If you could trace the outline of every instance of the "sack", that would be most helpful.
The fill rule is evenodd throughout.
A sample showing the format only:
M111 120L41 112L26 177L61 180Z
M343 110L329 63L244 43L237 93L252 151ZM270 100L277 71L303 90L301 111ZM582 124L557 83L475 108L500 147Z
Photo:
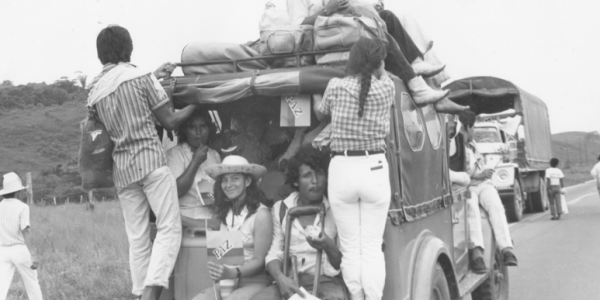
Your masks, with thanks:
M295 53L313 51L313 26L309 25L289 25L267 30L261 30L260 35L260 51L262 55L290 54Z
M285 7L285 3L281 3L283 8L278 8L276 4L272 2L267 2L265 6L265 10L261 19L259 23L259 27L260 31L267 30L271 30L275 28L279 28L283 26L290 25L293 23Z
M258 51L247 45L242 45L234 43L206 42L204 41L195 41L190 43L182 50L181 59L181 63L190 63L216 61L244 60L238 62L236 68L229 62L221 64L217 64L197 66L188 66L182 67L182 72L187 76L211 74L240 72L267 69L268 65L262 60L245 60L260 56Z
M563 214L567 214L569 213L567 204L566 199L564 195L561 195L560 198L561 198L560 202L561 200L561 204L562 212Z
M114 183L112 178L113 164L112 151L113 153L114 145L104 126L100 121L97 116L94 109L90 109L88 117L80 123L81 135L81 145L79 155L79 171L82 178L82 190L87 191L92 189L113 187Z
M385 39L384 26L374 19L365 17L334 15L328 17L318 16L315 22L314 27L315 36L314 41L315 45L314 50L342 49L351 47L360 37L377 38Z

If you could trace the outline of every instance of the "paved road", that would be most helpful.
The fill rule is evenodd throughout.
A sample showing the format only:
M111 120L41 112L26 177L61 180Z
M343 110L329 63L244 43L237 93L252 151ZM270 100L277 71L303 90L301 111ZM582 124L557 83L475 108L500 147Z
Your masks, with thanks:
M589 182L582 185L567 188L567 198L569 213L559 221L551 221L549 212L527 215L521 222L510 224L512 237L515 243L515 251L519 260L519 268L509 268L510 290L510 300L534 300L538 299L551 300L580 299L600 299L600 200L594 182Z

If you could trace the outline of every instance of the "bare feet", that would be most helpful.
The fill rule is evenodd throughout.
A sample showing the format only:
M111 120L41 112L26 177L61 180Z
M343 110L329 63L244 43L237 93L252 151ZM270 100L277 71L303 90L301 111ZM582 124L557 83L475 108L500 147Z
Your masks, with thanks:
M434 103L443 99L449 94L449 90L435 90L426 84L422 77L418 76L408 81L407 85L414 102L419 106L425 106Z
M457 104L449 99L450 98L444 98L434 104L434 107L438 113L446 113L455 114L469 109L469 106L464 106Z
M418 59L411 65L413 69L413 70L417 76L430 77L434 76L438 74L445 69L445 65L434 65L420 59Z

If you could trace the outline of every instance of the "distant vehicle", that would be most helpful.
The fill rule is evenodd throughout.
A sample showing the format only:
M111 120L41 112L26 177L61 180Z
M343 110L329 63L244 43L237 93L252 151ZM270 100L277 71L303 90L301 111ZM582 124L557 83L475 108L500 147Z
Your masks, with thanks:
M544 177L545 171L552 156L551 139L548 110L546 104L539 98L525 91L509 81L493 77L473 77L458 80L448 84L445 88L451 90L450 99L460 104L469 105L478 116L475 126L475 141L478 145L478 149L486 159L486 166L495 167L496 172L492 178L492 182L497 189L503 201L509 221L518 222L522 217L525 208L538 213L547 209L547 195Z

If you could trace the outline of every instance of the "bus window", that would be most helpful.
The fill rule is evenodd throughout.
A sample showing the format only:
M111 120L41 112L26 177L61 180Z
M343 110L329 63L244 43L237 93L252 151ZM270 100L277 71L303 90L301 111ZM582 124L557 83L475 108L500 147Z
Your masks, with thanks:
M420 114L416 106L409 95L404 92L401 95L401 109L403 117L404 125L404 131L407 139L413 151L419 151L422 149L424 142L424 123Z
M434 110L433 105L427 105L421 109L425 120L425 124L427 128L427 132L432 146L434 149L438 149L440 145L442 136L441 131L441 127L439 117L436 111Z

